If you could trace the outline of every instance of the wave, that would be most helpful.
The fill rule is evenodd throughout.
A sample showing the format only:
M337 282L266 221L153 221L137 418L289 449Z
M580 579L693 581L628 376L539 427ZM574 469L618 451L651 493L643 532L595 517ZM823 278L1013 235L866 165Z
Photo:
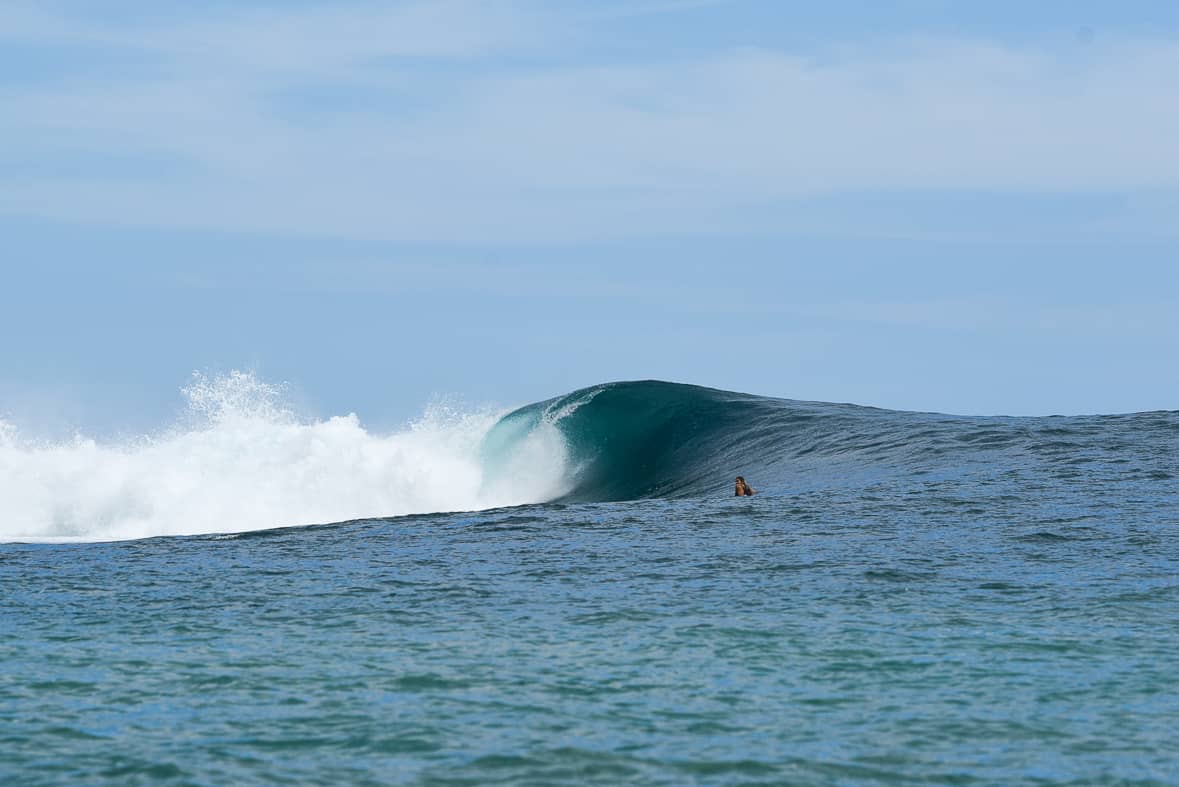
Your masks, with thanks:
M83 436L54 444L27 439L12 425L0 421L0 541L92 541L132 539L153 536L240 532L288 525L335 522L372 517L492 508L539 502L566 494L565 446L557 433L538 430L516 442L510 458L494 479L486 478L479 454L483 439L503 411L466 412L436 404L401 432L379 435L366 430L354 413L319 421L299 419L282 403L281 388L264 383L251 374L236 372L213 380L199 375L184 391L188 405L181 423L159 434L124 441L100 442Z
M795 401L659 381L606 383L521 408L502 417L485 439L493 458L509 454L511 444L536 429L557 429L566 444L568 475L565 501L613 501L655 497L694 497L730 494L734 476L743 474L758 488L773 493L882 482L897 476L931 475L942 479L997 470L1057 470L1088 461L1123 463L1130 457L1156 479L1178 476L1173 458L1179 431L1179 412L1162 412L1125 415L1054 417L980 417L894 411L848 404Z
M156 436L106 444L80 437L66 443L36 444L0 420L0 541L87 541L230 532L411 514L476 510L556 501L585 502L728 495L735 475L745 475L760 492L772 495L883 482L900 475L941 479L1027 470L1072 473L1089 461L1134 469L1146 482L1178 479L1179 413L1169 412L1116 416L1024 418L954 416L772 398L659 381L605 383L507 412L488 409L468 413L436 404L400 433L376 434L364 429L356 415L301 421L283 405L280 389L237 372L212 380L198 375L184 392L189 406L183 423Z

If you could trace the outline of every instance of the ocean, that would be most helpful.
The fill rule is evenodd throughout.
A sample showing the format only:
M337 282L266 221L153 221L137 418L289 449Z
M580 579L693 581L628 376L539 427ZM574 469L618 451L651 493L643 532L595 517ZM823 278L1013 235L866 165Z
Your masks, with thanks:
M186 417L153 435L115 440L37 441L0 421L0 784L378 785L1178 784L1179 765L1179 412L1032 418L950 416L788 400L654 381L604 384L505 413L435 405L405 430L371 433L356 416L302 419L283 406L281 391L246 374L193 380ZM758 489L754 497L733 497L736 474Z

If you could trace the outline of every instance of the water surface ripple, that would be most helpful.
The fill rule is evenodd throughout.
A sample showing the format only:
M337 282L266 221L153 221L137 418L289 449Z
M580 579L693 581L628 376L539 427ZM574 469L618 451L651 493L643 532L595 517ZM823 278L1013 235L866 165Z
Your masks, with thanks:
M20 784L651 784L1173 784L1179 781L1179 536L1179 485L1170 455L1080 477L1059 471L1079 456L1062 445L1071 435L1044 435L1026 451L1067 456L1031 472L1014 460L977 469L734 499L721 497L537 506L469 514L408 517L217 537L163 538L107 544L0 545L0 779Z

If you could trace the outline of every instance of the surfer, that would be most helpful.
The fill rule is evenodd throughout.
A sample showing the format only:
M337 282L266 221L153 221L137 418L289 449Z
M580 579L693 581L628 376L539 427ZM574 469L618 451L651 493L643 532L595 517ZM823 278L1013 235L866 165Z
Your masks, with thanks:
M737 476L735 482L735 496L750 496L754 495L755 491L745 480L742 476Z

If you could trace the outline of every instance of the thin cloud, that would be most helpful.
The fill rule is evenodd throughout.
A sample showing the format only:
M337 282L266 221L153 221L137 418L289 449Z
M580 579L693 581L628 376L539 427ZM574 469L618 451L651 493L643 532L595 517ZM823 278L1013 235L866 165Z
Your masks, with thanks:
M589 18L606 19L623 19L633 17L673 14L705 8L709 8L731 4L734 0L664 0L660 2L637 3L631 2L617 6L603 4L590 13Z
M240 7L218 12L181 5L160 4L147 14L115 19L72 14L46 6L18 4L0 11L0 39L85 44L166 54L177 60L196 58L204 62L228 62L238 67L299 71L384 57L463 58L517 51L543 39L545 16L514 2L491 3L486 0L416 0L391 4L374 2L298 7Z
M778 200L867 191L1113 191L1167 193L1179 190L1179 111L1171 76L1179 72L1179 43L1109 39L1078 50L1006 47L982 41L912 40L834 50L818 60L770 50L711 52L689 61L570 65L559 58L503 59L500 55L551 48L562 23L526 5L456 1L383 7L349 6L287 12L250 10L197 20L167 16L149 22L150 33L82 19L8 10L2 17L6 37L100 42L114 51L152 51L158 60L133 73L81 66L64 77L34 84L10 80L0 93L6 107L5 158L22 162L0 178L0 210L71 220L423 240L564 239L678 231L729 231L782 225L756 208ZM98 178L87 162L124 161L122 169ZM445 64L479 57L478 68L445 68Z

